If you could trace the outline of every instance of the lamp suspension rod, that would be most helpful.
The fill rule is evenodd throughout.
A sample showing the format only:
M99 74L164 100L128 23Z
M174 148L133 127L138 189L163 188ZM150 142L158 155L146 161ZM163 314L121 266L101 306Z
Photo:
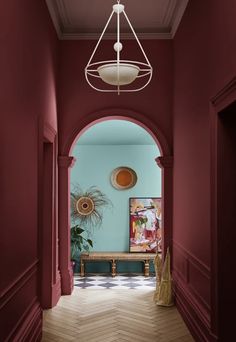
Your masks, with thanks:
M126 19L135 37L142 52L149 66L151 67L151 65L147 57L141 44L134 30L128 17L126 14L125 9L123 12Z
M120 12L118 9L117 16L117 41L118 45L117 54L117 76L118 86L117 84L118 90L118 95L120 95ZM121 1L117 0L118 5L119 3Z
M90 63L93 58L100 43L107 28L109 24L114 13L114 10L113 10L105 26L99 39L93 52L90 58L88 63L87 64L86 69L90 64Z

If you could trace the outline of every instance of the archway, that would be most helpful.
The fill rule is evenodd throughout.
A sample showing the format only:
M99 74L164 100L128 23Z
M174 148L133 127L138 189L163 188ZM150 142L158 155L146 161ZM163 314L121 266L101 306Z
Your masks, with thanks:
M170 153L170 149L166 140L160 129L157 128L155 124L143 115L137 113L129 110L119 109L114 109L112 110L105 110L91 114L78 123L78 125L68 138L62 148L62 155L60 155L58 160L59 168L59 225L60 253L60 266L62 289L62 294L70 294L73 287L73 274L70 263L70 209L69 205L70 187L70 169L73 165L75 160L70 154L78 138L90 127L99 122L106 120L114 120L114 119L130 121L144 128L154 139L162 155L156 159L157 164L162 170L162 197L163 219L164 234L163 237L163 252L166 252L167 245L171 247L172 239L172 165L173 159Z

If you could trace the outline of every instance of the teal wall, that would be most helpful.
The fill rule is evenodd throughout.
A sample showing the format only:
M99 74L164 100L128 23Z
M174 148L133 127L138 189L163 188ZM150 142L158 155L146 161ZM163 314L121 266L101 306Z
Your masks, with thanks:
M71 184L79 184L84 191L91 186L95 185L112 201L113 207L104 211L102 226L98 229L94 229L91 238L94 244L93 251L129 251L129 197L157 197L161 196L161 171L154 159L160 155L159 150L156 145L109 145L76 145L72 154L76 158L76 162L71 171ZM137 174L138 180L136 184L133 188L126 190L117 190L111 185L110 178L112 170L120 166L127 166L132 168ZM141 272L141 265L130 263L122 263L123 265L119 265L118 270L125 272L130 270L134 271ZM108 266L104 266L99 263L95 264L88 264L87 270L92 272L101 271L108 271Z

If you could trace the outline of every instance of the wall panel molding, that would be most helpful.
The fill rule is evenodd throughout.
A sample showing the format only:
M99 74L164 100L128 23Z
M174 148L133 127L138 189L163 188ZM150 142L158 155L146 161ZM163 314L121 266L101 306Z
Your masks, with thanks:
M7 303L17 292L21 290L24 285L28 282L37 271L38 269L38 265L39 261L37 258L33 263L26 268L21 274L0 293L0 309L2 309Z
M42 330L42 310L40 307L39 303L37 302L37 298L34 298L31 304L28 309L22 316L15 327L15 328L7 338L6 341L7 342L29 341L36 342L41 340Z
M179 280L176 280L175 274L173 272L174 286L174 290L176 301L176 305L181 314L188 326L196 340L197 341L206 342L210 342L217 341L216 337L211 334L210 323L210 314L203 313L203 311L199 304L195 298L187 288L186 290L186 285Z
M210 268L179 243L175 241L173 243L173 253L175 262L173 266L173 277L175 290L176 300L182 308L184 314L184 318L190 320L190 326L197 326L196 330L202 331L202 325L209 334L210 328L211 315L210 300L210 291L211 277ZM194 325L191 321L195 322Z
M184 247L178 242L174 240L173 243L173 247L180 251L181 251L182 254L189 259L191 263L195 265L199 270L202 273L208 278L210 279L210 273L211 275L210 268L210 267L201 261L199 258L192 254L192 252L191 252Z
M2 305L0 311L0 320L1 324L0 335L0 341L9 342L29 341L33 342L40 341L42 326L42 309L39 302L37 285L38 279L37 264L33 267L29 268L30 271L24 273L24 277L21 278L20 281L8 290L3 298Z

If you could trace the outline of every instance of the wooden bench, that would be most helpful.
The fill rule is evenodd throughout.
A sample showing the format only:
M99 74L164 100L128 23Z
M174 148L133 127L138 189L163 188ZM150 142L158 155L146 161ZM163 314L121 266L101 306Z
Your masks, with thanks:
M155 259L155 253L138 253L116 252L92 252L90 253L82 253L80 259L81 272L81 276L84 277L85 275L85 264L86 262L95 261L106 261L110 262L111 266L111 273L112 277L115 277L117 273L117 267L116 269L117 261L140 261L144 263L144 277L148 277L150 273L149 268L150 270L150 261Z

